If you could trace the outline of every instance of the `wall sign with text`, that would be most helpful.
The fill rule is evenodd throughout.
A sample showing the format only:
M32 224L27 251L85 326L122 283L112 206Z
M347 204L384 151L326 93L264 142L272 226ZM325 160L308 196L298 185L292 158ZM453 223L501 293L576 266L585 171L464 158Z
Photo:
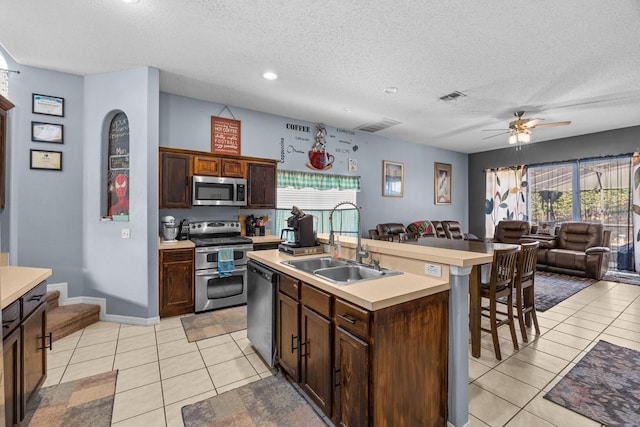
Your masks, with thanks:
M237 155L241 155L241 121L213 116L211 116L211 152L213 153Z

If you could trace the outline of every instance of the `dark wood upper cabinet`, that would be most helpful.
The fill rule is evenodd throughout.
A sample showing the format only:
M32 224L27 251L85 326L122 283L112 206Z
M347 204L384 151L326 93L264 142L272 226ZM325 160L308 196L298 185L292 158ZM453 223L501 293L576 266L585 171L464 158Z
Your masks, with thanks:
M271 162L248 162L248 204L247 208L255 208L276 209L276 176L277 172L276 161Z
M191 163L192 155L186 154L160 151L160 193L159 202L160 208L191 208Z
M6 144L7 122L7 113L10 109L14 108L14 104L0 94L0 209L4 209L5 205L6 179Z

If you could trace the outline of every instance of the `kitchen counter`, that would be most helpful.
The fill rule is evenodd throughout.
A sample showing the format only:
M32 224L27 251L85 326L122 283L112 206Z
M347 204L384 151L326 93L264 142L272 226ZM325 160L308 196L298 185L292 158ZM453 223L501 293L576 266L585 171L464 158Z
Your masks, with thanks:
M254 243L255 244L279 243L284 241L284 239L274 235L267 235L265 236L245 236L250 238Z
M16 266L2 266L0 269L1 308L5 308L40 283L52 275L52 270L47 268L18 267Z
M314 275L284 264L281 262L295 259L316 258L328 255L325 254L295 257L276 250L249 252L249 257L285 274L305 282L364 308L373 311L388 307L436 293L448 290L449 285L448 281L423 275L409 273L371 280L364 281L348 285L337 285L319 278Z
M160 239L159 244L159 250L172 249L180 249L195 248L195 244L190 240L183 240L175 242L162 242Z

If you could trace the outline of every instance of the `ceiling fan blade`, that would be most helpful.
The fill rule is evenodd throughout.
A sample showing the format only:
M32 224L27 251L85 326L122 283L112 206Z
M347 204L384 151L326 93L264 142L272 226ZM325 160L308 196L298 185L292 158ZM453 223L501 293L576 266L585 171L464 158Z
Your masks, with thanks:
M510 131L505 131L507 132L503 132L493 135L483 138L481 139L484 140L498 136L508 134L512 132Z
M541 124L531 127L533 128L547 128L551 127L562 126L571 124L571 121L565 121L561 122L557 122Z
M538 118L534 118L536 119L530 119L525 123L522 125L527 128L531 128L536 127L536 125L544 119Z

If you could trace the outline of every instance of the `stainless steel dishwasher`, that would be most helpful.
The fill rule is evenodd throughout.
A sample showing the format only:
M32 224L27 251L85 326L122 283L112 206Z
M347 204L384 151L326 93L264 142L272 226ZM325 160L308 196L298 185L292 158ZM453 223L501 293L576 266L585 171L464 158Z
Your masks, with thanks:
M247 337L266 363L271 367L275 366L276 356L276 335L275 319L277 283L278 273L268 267L251 259L247 265L248 275L247 298Z

